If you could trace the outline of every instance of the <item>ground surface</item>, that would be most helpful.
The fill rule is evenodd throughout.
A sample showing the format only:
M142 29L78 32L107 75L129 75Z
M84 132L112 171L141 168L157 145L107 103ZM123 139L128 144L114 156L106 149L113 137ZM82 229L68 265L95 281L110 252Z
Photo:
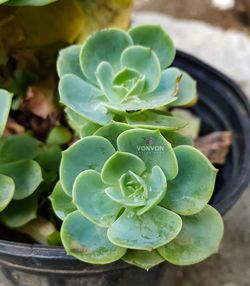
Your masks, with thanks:
M246 26L238 22L227 13L219 14L224 16L216 22L217 12L209 14L212 8L207 6L209 1L205 0L177 1L166 1L162 0L146 1L137 1L137 10L144 10L149 9L167 13L172 16L178 16L178 19L169 17L162 14L142 13L136 13L133 18L133 24L146 23L157 23L162 25L173 37L177 47L194 55L213 65L227 74L237 82L244 90L250 100L250 39L246 34L242 33L248 30ZM225 236L219 253L201 264L195 266L183 268L179 270L177 279L173 286L250 286L250 188L248 188L244 194L236 204L224 217L225 223ZM220 28L211 25L204 22L216 23L219 26L232 29L226 32ZM200 2L204 5L198 5L195 10L192 10L190 4ZM205 19L203 22L190 19L190 18ZM168 286L167 282L161 286ZM189 18L188 21L182 18ZM241 32L237 32L239 28Z

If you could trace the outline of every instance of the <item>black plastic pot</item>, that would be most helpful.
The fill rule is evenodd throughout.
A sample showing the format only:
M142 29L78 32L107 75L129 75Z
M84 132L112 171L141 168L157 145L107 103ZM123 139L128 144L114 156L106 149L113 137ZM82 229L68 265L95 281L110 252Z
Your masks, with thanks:
M216 70L193 57L178 51L174 65L180 67L188 72L198 81L199 103L192 109L203 121L202 132L206 133L217 130L231 130L233 134L233 144L226 163L220 170L215 192L211 202L223 215L234 204L248 185L250 176L250 107L248 101L238 86L225 76ZM0 286L45 286L50 285L57 286L126 286L152 286L173 286L175 268L167 264L155 268L148 272L130 266L120 261L109 265L100 266L81 263L73 258L68 256L62 248L48 247L42 246L0 241L0 281L7 280Z

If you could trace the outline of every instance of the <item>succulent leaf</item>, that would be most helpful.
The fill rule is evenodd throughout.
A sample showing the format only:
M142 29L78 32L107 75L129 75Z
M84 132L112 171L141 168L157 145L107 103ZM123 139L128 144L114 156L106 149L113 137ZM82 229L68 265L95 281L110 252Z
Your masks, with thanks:
M95 73L99 64L105 61L111 64L115 72L119 71L121 66L120 61L120 57L124 49L125 49L133 44L131 37L125 32L121 30L115 29L111 29L107 30L103 30L99 32L93 34L86 42L82 49L80 57L80 61L81 67L83 72L90 82L97 84Z
M173 148L178 146L180 145L184 145L193 146L193 141L191 137L189 136L185 136L179 133L180 132L166 131L162 130L161 133L168 142L170 142Z
M1 89L0 90L0 104L1 108L0 119L0 137L1 137L6 125L9 113L9 112L11 105L12 97L12 93L11 95L8 91Z
M0 140L2 143L0 146L0 164L2 164L23 160L32 160L39 154L42 143L28 135L13 135L6 138Z
M197 100L197 92L196 81L189 75L187 73L176 68L171 68L174 77L174 73L177 77L181 71L182 75L179 83L179 87L177 95L177 100L171 103L170 102L170 106L190 106L195 104Z
M42 181L42 178L41 169L38 163L34 161L30 160L26 160L28 161L19 161L0 165L0 174L2 174L8 176L12 178L15 184L15 188L14 199L17 200L21 200L29 196L35 191Z
M73 201L77 208L82 214L82 215L88 219L93 223L98 225L102 227L109 227L115 220L117 216L121 209L121 206L109 199L105 192L107 186L102 182L101 175L97 172L93 170L87 170L79 174L74 184L73 191Z
M132 129L122 133L118 138L117 141L119 151L126 152L133 154L137 156L143 160L149 172L156 164L162 169L166 176L168 180L172 180L177 176L178 170L177 160L174 152L169 142L161 135L159 131L154 131L143 129Z
M223 222L221 217L219 213L211 206L207 205L202 211L194 215L190 216L182 216L183 225L182 229L178 236L168 244L159 248L158 251L163 258L172 263L178 265L189 265L197 263L205 259L218 251L218 248L223 236Z
M159 166L154 166L149 176L146 176L146 183L148 187L148 195L146 204L142 207L137 209L137 214L140 215L144 214L146 212L155 206L160 203L160 202L164 197L166 193L167 189L167 182L166 177L162 170Z
M117 152L107 160L104 165L101 172L102 179L106 184L113 185L118 185L118 181L121 176L129 171L135 172L136 174L140 175L145 171L146 167L143 161L138 157L136 155L124 152Z
M149 270L153 267L156 266L161 263L165 260L164 258L160 256L158 252L154 250L153 251L135 250L129 249L126 253L121 259L128 263L136 266L146 270L148 271Z
M117 139L119 135L123 132L132 128L130 125L118 122L112 122L107 125L100 128L94 133L94 135L103 137L107 139L111 142L115 149L117 149Z
M171 65L175 57L175 53L176 53L174 45L171 39L167 34L160 26L148 25L143 25L141 26L135 27L129 30L129 33L133 40L135 45L138 45L148 47L152 49L157 55L159 59L161 66L162 70L167 67Z
M5 210L0 214L0 218L3 223L7 226L11 228L16 228L24 225L37 217L38 199L36 194L34 194L21 200L12 200Z
M66 74L61 80L59 84L59 88L61 99L61 101L75 112L89 120L99 124L103 125L107 123L112 119L112 115L108 111L101 103L103 97L99 90L95 87L89 83L72 74ZM72 93L74 95L72 98Z
M85 79L85 77L81 69L80 64L80 57L81 45L73 45L60 50L59 55L57 61L57 72L60 78L67 74L73 74L81 78Z
M53 209L55 213L59 219L64 220L67 215L76 210L76 208L72 201L72 197L68 196L64 191L60 183L61 182L58 182L55 187L52 193L49 198L50 198L52 205Z
M111 143L106 139L98 136L90 136L92 137L87 137L80 140L74 144L69 148L63 152L61 164L60 169L60 173L61 183L64 190L69 196L72 196L72 191L74 182L77 176L82 172L89 169L95 170L100 172L103 166L104 162L111 156L115 153L115 150Z
M146 250L150 251L163 245L174 239L181 230L182 222L181 218L176 214L162 207L157 206L142 215L138 216L134 211L127 209L124 212L111 226L108 230L108 237L111 242L118 246L126 248L142 250Z
M8 205L12 199L14 195L15 188L15 184L13 180L10 177L3 175L0 174L0 212L4 210Z
M158 111L144 111L146 112L142 112L129 115L131 116L126 116L127 123L132 126L135 127L143 128L156 129L167 130L172 131L180 129L186 126L187 122L183 119L179 117L171 116L167 113L163 112L159 113Z
M177 158L179 169L177 177L168 183L168 190L161 204L163 206L181 215L192 215L202 210L209 201L212 195L214 188L217 171L205 156L201 152L194 148L189 146L179 146L174 149Z
M123 68L127 68L136 70L140 74L145 76L145 82L143 90L145 92L151 92L156 89L160 82L161 74L161 70L159 61L154 51L149 48L144 47L140 46L131 46L124 50L121 56L121 64Z
M113 244L108 240L107 235L107 229L98 226L92 223L82 216L79 211L75 211L67 216L64 221L62 225L61 236L64 247L66 249L67 253L77 258L82 261L89 263L96 264L104 264L113 262L120 259L126 253L126 249L117 246Z

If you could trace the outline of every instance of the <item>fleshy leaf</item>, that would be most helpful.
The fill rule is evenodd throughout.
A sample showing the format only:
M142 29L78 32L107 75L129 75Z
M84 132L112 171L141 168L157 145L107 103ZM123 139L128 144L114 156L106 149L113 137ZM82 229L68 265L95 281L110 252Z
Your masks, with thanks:
M112 82L112 81L114 74L113 68L109 62L104 61L99 64L96 71L96 77L99 85L101 89L105 95L108 100L114 102L118 102L120 101L120 97L119 94L115 93L113 89Z
M128 68L133 69L140 73L140 74L145 76L144 92L150 92L156 89L160 82L161 74L160 64L158 59L154 51L149 48L144 47L140 46L132 46L125 49L121 56L121 63L123 68Z
M1 89L0 90L0 104L1 108L0 119L0 137L1 137L6 125L10 109L11 105L12 97L12 93L11 95L8 91Z
M63 103L77 113L89 120L99 124L104 125L108 123L112 118L112 116L105 107L101 104L104 99L105 98L101 95L101 91L89 83L72 74L67 74L69 75L64 75L61 79L59 83L59 88L60 98Z
M3 175L0 174L0 212L4 210L8 205L12 199L14 194L15 188L15 184L13 180L10 177Z
M159 108L169 104L177 100L177 95L179 87L179 83L181 78L182 72L177 73L174 68L169 68L161 73L160 83L153 92L141 94L139 99L138 96L131 96L127 98L127 101L123 101L122 104L109 103L109 102L103 104L108 108L114 112L118 113L122 111L124 112L129 111L142 110Z
M118 185L118 181L121 176L129 171L135 172L136 174L140 175L144 170L145 172L146 167L143 161L138 157L133 154L128 153L124 152L117 152L106 161L102 169L101 176L102 176L102 180L107 184L114 185Z
M58 173L59 168L62 156L62 151L59 145L45 145L42 149L39 155L36 159L36 160L45 171L53 171L56 173Z
M42 178L41 169L38 163L34 161L30 160L28 161L19 161L12 163L4 164L0 165L0 173L5 175L11 177L15 183L15 188L14 199L17 200L21 200L27 197L33 193L35 191L42 181Z
M160 247L158 250L161 256L171 263L178 265L189 265L194 264L200 262L218 251L219 246L223 236L223 232L224 228L222 219L220 215L215 209L208 205L202 210L202 211L194 215L190 216L186 216L182 217L183 222L183 226L181 231L177 237L169 243L164 246Z
M162 70L167 67L170 66L174 59L176 53L173 41L171 39L168 35L160 26L152 25L143 25L141 26L135 27L131 29L130 29L129 33L131 36L133 40L135 45L139 45L143 46L148 47L154 50L154 51L158 57L161 65Z
M176 68L170 68L172 69L172 73L175 73L177 78L181 71L182 74L179 85L179 89L177 95L177 100L171 103L170 102L170 106L191 106L195 104L198 98L197 95L197 90L196 81L189 75L187 73Z
M191 137L189 136L185 136L177 132L165 131L161 131L161 133L168 142L170 142L173 148L178 146L181 145L186 145L193 146L193 141Z
M106 195L105 190L107 186L103 183L101 179L101 175L97 172L93 170L86 170L79 175L76 179L73 189L73 201L77 208L82 214L82 215L88 219L93 223L98 225L102 227L109 227L115 220L117 216L121 209L120 205L114 202Z
M147 202L145 206L137 209L137 213L138 215L142 215L143 214L156 205L163 199L166 193L167 187L167 181L165 175L159 166L155 166L152 168L152 172L148 175L150 176L146 176L146 183L148 187L148 195Z
M86 122L80 129L80 137L82 138L93 135L101 126L101 125L94 123L90 121Z
M98 136L90 136L92 137L87 137L80 140L74 144L70 146L67 150L63 152L61 164L60 169L60 177L62 186L64 190L68 195L72 196L72 190L74 182L77 176L82 172L88 169L92 169L100 172L103 166L107 159L115 153L115 150L111 143L106 139Z
M142 198L138 198L133 196L129 197L130 196L124 196L118 186L114 186L116 187L110 187L105 190L105 192L111 200L123 206L128 207L136 207L143 206L146 204L146 200Z
M40 150L42 143L28 135L13 135L6 138L4 138L4 140L0 147L0 164L23 160L31 160L35 158L38 154Z
M123 132L132 128L130 125L119 122L113 122L109 124L102 127L95 132L94 135L99 136L101 136L109 140L115 148L116 150L117 148L117 139L119 135Z
M202 210L209 201L212 195L214 188L217 171L205 156L201 152L194 148L189 146L180 146L175 148L174 149L178 161L179 171L177 177L172 181L168 183L168 190L161 204L165 207L181 215L192 215Z
M193 139L195 140L199 135L201 127L201 118L200 118L196 115L195 115L190 111L186 109L174 108L176 109L171 110L171 113L175 116L182 118L188 122L188 125L180 131L181 134L185 136L189 136Z
M81 51L80 60L81 67L84 73L89 80L93 83L97 83L95 73L99 64L105 61L111 64L115 72L120 71L120 57L124 49L132 45L133 42L130 36L125 32L121 30L117 29L110 29L108 30L103 30L90 36L87 40Z
M123 260L127 263L131 264L146 270L148 271L149 270L155 266L156 266L164 261L164 258L161 257L157 251L153 250L154 251L137 250L133 250L129 249L123 257L122 260Z
M150 251L163 245L174 239L181 230L182 222L181 218L176 214L162 207L157 206L140 216L137 216L135 212L131 210L126 209L123 213L108 230L108 237L111 242L121 247L140 250L148 250Z
M36 194L34 194L22 200L12 200L10 204L8 206L0 215L1 221L7 226L11 228L16 228L24 225L32 220L36 218L37 214L38 203L38 199Z
M180 129L186 126L187 122L183 119L179 117L171 116L168 113L156 111L146 111L144 112L136 113L126 117L128 124L137 127L153 129L160 129L167 130L171 131Z
M79 77L84 79L85 78L83 73L81 69L79 59L80 61L80 55L81 45L73 45L62 49L59 53L59 55L57 61L57 72L60 78L67 74L73 74Z
M51 144L62 145L69 143L72 138L72 134L70 132L66 127L62 126L55 126L50 132L47 139L47 144Z
M142 129L134 129L123 132L117 139L118 149L123 152L128 152L134 154L143 160L146 165L148 171L150 172L153 167L157 165L162 169L166 176L168 180L172 180L177 176L178 170L177 160L174 152L169 142L161 135L159 131Z
M67 215L72 212L76 210L76 208L72 202L72 197L71 197L66 194L61 186L60 182L58 182L55 187L52 193L49 198L50 198L52 205L53 209L55 213L59 219L64 220Z
M107 229L99 227L92 223L82 216L79 211L75 211L67 216L62 224L61 235L62 240L64 247L68 254L69 254L84 262L95 264L104 264L113 262L120 259L126 253L126 249L117 246L113 244L108 240L107 235Z

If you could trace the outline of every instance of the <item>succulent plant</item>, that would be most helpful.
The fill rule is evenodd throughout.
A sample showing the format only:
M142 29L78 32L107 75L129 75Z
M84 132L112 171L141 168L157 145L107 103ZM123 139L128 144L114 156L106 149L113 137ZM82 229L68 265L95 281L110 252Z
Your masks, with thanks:
M176 130L185 126L186 122L164 111L165 107L182 106L187 106L195 103L197 98L196 83L187 73L171 66L175 56L175 49L172 41L160 26L138 26L126 32L118 29L108 29L97 32L90 36L82 46L71 46L61 51L57 64L57 68L60 79L59 90L61 102L66 105L69 118L74 123L74 127L84 130L97 125L101 126L109 123L113 120L127 123L132 126L170 130Z
M26 233L43 242L47 241L48 237L44 237L44 231L35 234L32 230L34 226L30 224L28 228L26 225L38 217L39 199L43 193L48 193L53 187L58 178L58 173L61 156L61 150L60 145L67 143L71 138L67 130L61 126L53 128L49 134L46 144L41 142L29 135L25 134L14 135L0 138L0 220L5 226L19 230ZM12 98L12 94L4 90L0 90L0 104L1 108L0 119L0 135L2 135L8 118ZM53 224L48 222L40 217L37 224L37 232L40 226L45 230L48 225L47 233L53 236L58 233Z
M166 260L176 265L187 265L199 262L217 251L223 234L223 222L218 212L208 204L213 192L217 170L212 165L205 156L193 147L181 144L170 138L170 142L157 130L149 130L127 126L123 123L112 123L101 128L99 132L106 137L95 135L86 137L78 141L63 152L60 170L60 180L51 196L52 204L56 214L63 220L61 235L62 241L67 253L87 263L102 264L113 262L121 258L127 262L148 269ZM175 141L176 148L169 143Z

